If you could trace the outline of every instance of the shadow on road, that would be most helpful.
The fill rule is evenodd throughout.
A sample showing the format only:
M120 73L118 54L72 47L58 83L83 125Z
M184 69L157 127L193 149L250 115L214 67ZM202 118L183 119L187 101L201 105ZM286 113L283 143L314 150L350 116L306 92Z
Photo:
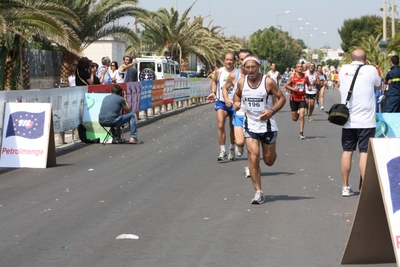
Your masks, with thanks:
M263 172L262 171L261 176L276 176L280 175L287 176L296 174L297 173L289 172Z
M297 196L279 195L264 195L264 202L269 202L282 201L299 200L303 200L314 199L314 197L307 197Z

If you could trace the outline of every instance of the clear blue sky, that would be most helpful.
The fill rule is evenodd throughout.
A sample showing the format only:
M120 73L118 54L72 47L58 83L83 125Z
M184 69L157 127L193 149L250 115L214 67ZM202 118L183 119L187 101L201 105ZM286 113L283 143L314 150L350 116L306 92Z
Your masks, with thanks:
M382 16L380 9L383 5L383 0L334 0L330 1L324 0L319 1L311 0L303 0L299 1L287 0L253 0L245 1L223 0L197 0L189 14L190 17L197 16L210 16L213 25L216 26L226 27L223 32L228 36L235 35L239 37L249 36L255 31L273 26L281 25L283 31L291 32L294 39L302 38L308 46L315 48L328 44L331 48L340 48L341 40L337 30L342 27L344 20L351 18L358 18L364 15L377 15ZM154 12L161 7L169 9L176 6L181 15L196 0L139 0L138 6ZM304 26L302 31L299 27L308 22L310 25ZM387 0L387 8L391 2ZM210 18L205 18L207 24ZM290 11L290 13L284 14L286 11ZM299 17L303 20L298 21Z

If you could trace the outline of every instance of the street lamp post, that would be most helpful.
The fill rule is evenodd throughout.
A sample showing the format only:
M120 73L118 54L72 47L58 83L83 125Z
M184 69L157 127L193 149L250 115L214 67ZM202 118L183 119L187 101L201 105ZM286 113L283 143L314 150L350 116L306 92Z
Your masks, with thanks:
M307 23L306 23L303 25L298 26L299 28L299 38L297 39L301 39L300 32L300 30L303 30L305 28L302 28L310 24L307 22Z
M284 15L288 14L289 13L291 12L289 11L284 12L286 13L279 14L275 14L276 18L276 26L277 30L279 26L278 23L278 17ZM282 28L281 29L282 31Z
M293 22L297 22L302 20L302 18L297 19L299 20L289 21L290 25L290 36L293 37L292 34L292 24Z

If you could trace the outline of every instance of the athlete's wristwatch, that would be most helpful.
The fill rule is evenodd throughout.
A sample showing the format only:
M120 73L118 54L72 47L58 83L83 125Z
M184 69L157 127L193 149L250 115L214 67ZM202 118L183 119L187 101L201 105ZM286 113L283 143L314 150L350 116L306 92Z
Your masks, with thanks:
M276 113L276 111L275 111L272 109L271 108L272 114L273 115L277 114Z

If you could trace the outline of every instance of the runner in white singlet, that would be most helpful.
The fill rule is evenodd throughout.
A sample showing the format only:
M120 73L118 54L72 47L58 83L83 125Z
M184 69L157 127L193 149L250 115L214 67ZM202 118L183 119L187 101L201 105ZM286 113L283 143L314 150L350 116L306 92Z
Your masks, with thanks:
M230 52L225 54L224 61L225 67L216 70L212 83L211 93L207 96L207 100L211 101L216 99L215 104L216 115L218 127L218 140L220 148L220 153L216 161L224 161L228 159L231 160L235 159L234 142L235 142L234 131L232 123L233 108L226 106L224 97L223 97L221 89L227 80L230 73L235 70L234 65L234 54ZM226 140L225 125L227 116L229 117L230 135L229 158L226 152L225 144Z
M256 192L254 197L251 201L251 204L262 204L264 200L261 184L260 151L260 144L263 152L262 158L267 166L272 166L277 158L276 149L277 132L278 130L274 115L284 106L286 99L274 80L266 77L259 72L260 66L259 59L253 55L248 55L243 63L247 75L239 80L236 92L234 98L234 104L235 110L239 110L243 103L245 111L244 129L249 158L248 162L253 185ZM272 102L274 96L277 100L275 104Z
M239 51L238 58L238 62L239 64L238 69L230 74L227 81L222 88L223 98L228 100L225 102L227 107L232 107L233 103L233 95L236 91L237 85L238 80L246 75L245 71L243 67L243 62L247 55L251 53L248 49L243 49ZM233 112L233 116L232 123L234 127L235 142L236 144L235 151L237 156L241 157L243 153L245 141L243 130L243 125L244 111L243 107L239 110ZM245 170L245 177L250 177L249 169L246 165ZM228 93L233 92L230 94Z

